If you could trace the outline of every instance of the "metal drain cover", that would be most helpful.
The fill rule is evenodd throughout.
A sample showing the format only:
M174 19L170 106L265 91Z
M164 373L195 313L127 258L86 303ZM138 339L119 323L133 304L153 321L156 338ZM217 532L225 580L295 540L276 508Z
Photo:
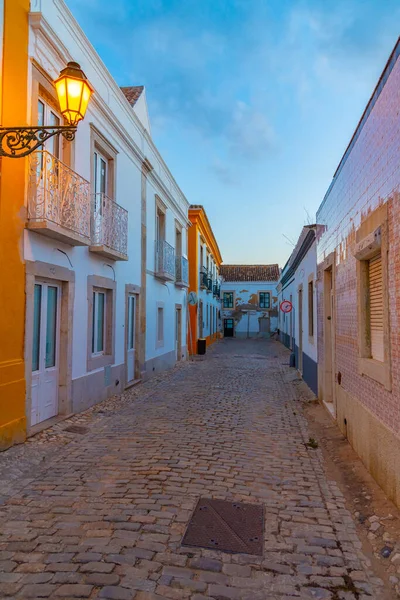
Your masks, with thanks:
M243 553L255 555L263 555L264 507L261 505L201 498L198 503L188 526L182 542L182 546L200 547L232 553Z
M82 426L76 425L70 425L64 429L64 431L72 433L81 434L85 434L89 431L88 428Z

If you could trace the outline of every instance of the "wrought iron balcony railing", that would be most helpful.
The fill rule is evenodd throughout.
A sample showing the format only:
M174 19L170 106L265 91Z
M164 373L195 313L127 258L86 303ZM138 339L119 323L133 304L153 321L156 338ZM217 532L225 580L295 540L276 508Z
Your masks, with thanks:
M211 273L208 273L207 278L207 293L211 293L213 290L213 281Z
M213 296L217 298L220 298L220 285L217 283L215 283L213 287Z
M156 240L155 245L155 272L156 276L162 279L167 280L175 280L175 251L173 247L168 243L164 240Z
M203 289L207 289L208 281L208 273L207 271L203 266L200 272L200 287Z
M188 261L185 257L181 256L176 256L176 265L175 280L175 284L178 286L184 287L188 286L189 277L188 268Z
M28 222L27 227L45 235L65 242L72 245L90 245L90 183L83 178L53 155L44 149L32 153L29 157L28 206Z
M114 201L103 193L95 193L92 199L92 208L91 231L92 244L90 250L97 253L114 260L128 260L128 211Z

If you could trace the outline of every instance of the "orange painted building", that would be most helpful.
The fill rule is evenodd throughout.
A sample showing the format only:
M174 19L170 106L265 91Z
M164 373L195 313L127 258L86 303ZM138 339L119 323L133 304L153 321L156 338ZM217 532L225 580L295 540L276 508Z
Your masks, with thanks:
M1 158L0 163L1 174L0 181L0 270L2 274L0 288L0 451L15 443L24 441L26 433L24 351L25 297L25 269L22 253L22 244L25 221L24 210L26 159ZM1 41L1 100L0 113L1 127L28 125L28 18L30 7L30 0L1 0L0 5Z
M220 335L220 270L222 259L220 251L204 208L200 205L192 205L189 209L189 219L192 225L188 232L189 285L189 314L190 324L188 334L188 346L190 354L197 354L197 342L200 337L207 340L207 346L213 343Z

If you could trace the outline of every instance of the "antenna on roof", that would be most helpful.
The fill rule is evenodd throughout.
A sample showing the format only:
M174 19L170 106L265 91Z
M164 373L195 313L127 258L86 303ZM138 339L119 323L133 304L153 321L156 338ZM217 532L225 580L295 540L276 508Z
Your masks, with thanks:
M284 234L282 232L283 237L294 247L296 246L294 245L296 245L294 241Z

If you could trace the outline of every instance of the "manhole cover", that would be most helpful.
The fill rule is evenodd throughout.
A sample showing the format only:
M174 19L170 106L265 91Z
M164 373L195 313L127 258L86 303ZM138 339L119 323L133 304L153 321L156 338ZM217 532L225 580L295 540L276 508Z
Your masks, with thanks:
M85 434L89 431L88 430L86 427L75 425L71 425L66 428L63 430L72 433L81 434Z
M182 546L191 546L212 549L232 553L243 553L257 555L263 555L264 510L262 505L251 504L201 498L198 503L188 526L182 542Z

